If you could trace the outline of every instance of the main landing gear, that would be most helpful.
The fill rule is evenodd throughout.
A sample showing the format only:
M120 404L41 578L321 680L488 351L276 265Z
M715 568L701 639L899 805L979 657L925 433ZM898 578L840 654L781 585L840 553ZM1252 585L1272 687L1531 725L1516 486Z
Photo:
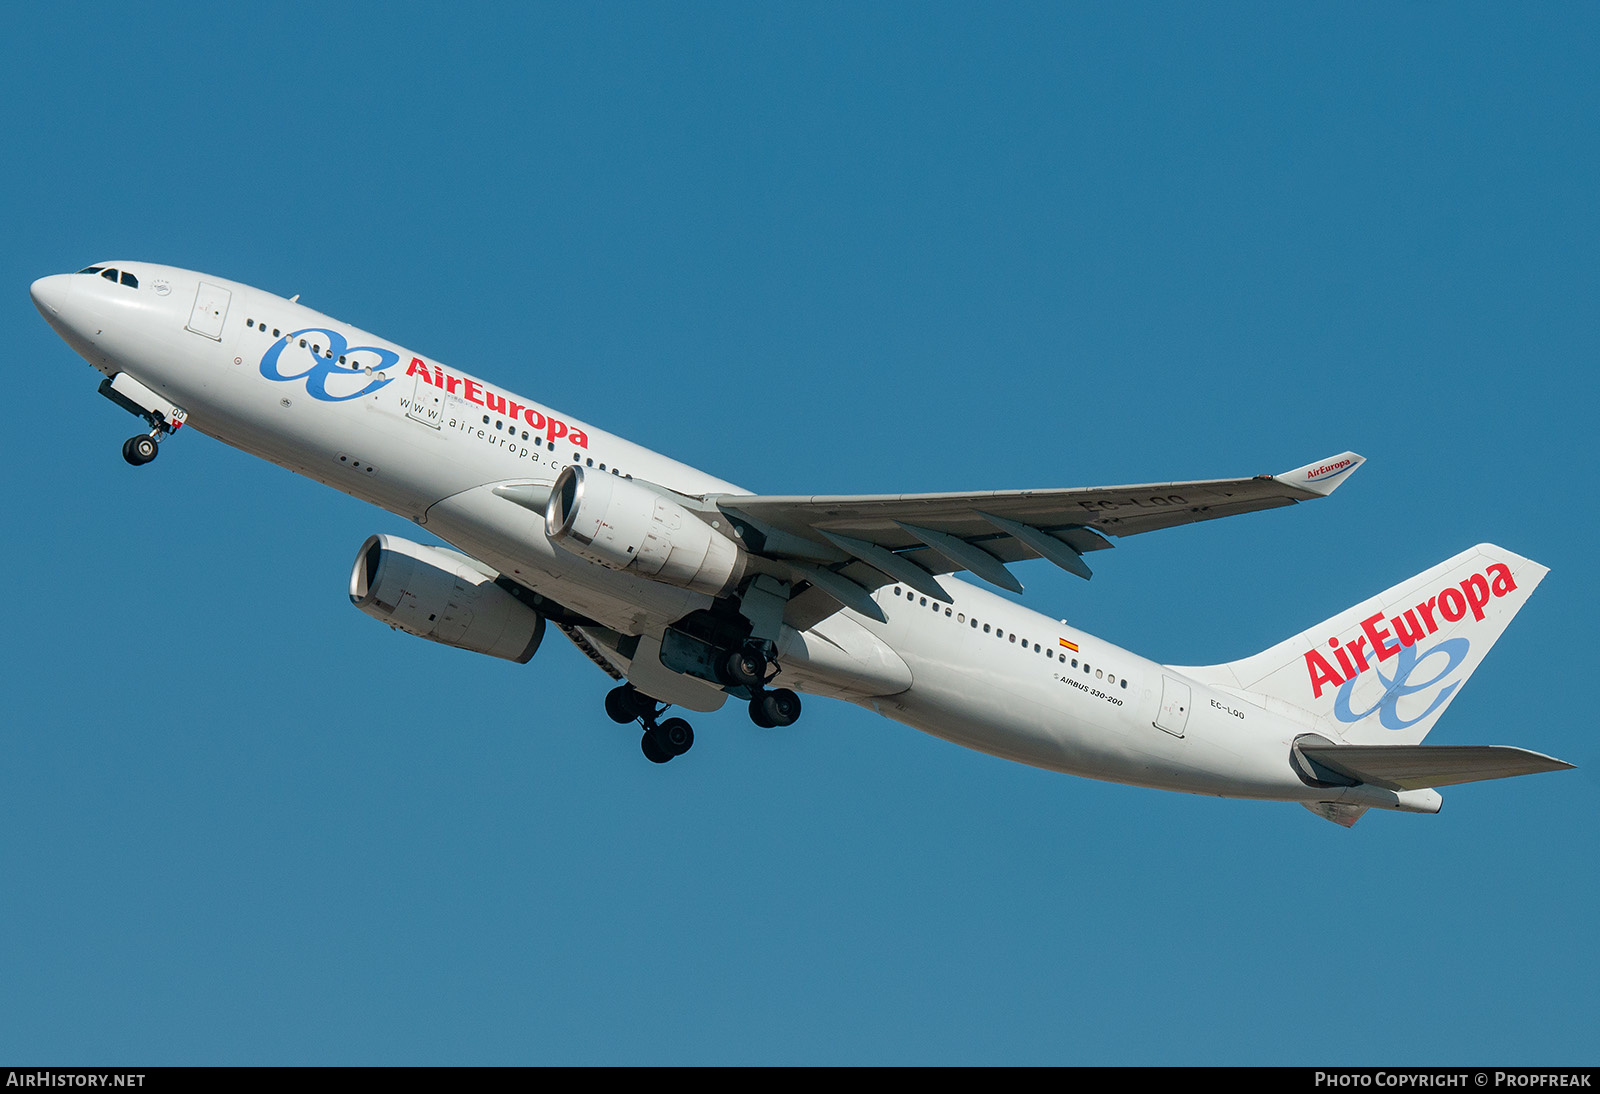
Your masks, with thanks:
M606 713L614 721L620 724L635 722L642 724L641 750L648 759L655 763L666 763L676 756L686 753L693 745L694 735L691 725L680 717L657 721L666 708L638 691L630 684L623 684L607 693L605 700Z
M767 689L765 685L777 672L765 643L747 642L724 656L720 664L721 674L728 685L744 687L752 693L749 708L751 720L761 728L777 728L791 725L800 717L801 705L799 695L787 688Z
M748 642L722 655L716 664L724 684L731 688L742 688L750 693L749 714L752 721L762 728L786 727L797 721L801 712L801 699L795 692L786 688L769 689L764 685L778 673L767 650L762 643ZM608 692L604 704L607 715L618 724L637 723L642 727L641 750L650 761L661 764L687 752L693 746L694 734L690 723L680 718L660 718L668 708L625 682Z

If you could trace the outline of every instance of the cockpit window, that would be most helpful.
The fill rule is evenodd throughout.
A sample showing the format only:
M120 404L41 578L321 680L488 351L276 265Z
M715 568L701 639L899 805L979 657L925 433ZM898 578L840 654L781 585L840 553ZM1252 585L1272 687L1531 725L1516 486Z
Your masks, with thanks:
M98 266L91 266L79 271L80 274L98 274L114 284L119 283L119 276L121 285L137 289L139 285L138 279L133 273L126 271L118 271L117 269Z

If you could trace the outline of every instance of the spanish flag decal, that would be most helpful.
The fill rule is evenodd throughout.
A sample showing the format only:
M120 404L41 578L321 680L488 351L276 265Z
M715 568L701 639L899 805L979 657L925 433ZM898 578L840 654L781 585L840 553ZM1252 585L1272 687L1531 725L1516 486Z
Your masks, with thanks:
M1058 640L1060 645L1060 646L1073 652L1078 652L1079 648L1078 645L1063 638L1062 638Z

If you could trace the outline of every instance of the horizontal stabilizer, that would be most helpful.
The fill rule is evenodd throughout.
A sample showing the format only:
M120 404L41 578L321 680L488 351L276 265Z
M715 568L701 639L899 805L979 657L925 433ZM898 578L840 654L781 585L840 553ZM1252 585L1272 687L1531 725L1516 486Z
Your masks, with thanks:
M1576 765L1528 750L1507 746L1354 745L1301 745L1296 746L1299 753L1316 764L1363 783L1397 791L1414 790L1572 768Z

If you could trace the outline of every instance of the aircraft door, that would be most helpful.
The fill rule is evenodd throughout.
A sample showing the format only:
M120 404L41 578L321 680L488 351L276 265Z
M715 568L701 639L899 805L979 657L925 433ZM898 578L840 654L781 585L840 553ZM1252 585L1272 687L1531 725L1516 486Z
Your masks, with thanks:
M443 413L443 402L441 390L430 383L420 374L415 377L415 384L406 413L407 417L436 430L441 428Z
M223 325L231 300L231 291L206 282L200 282L194 306L186 328L195 333L220 342Z
M411 393L410 405L406 406L405 415L415 422L421 422L431 429L438 429L445 419L445 394L428 382L426 377L419 373Z
M1183 737L1185 730L1191 699L1191 690L1188 684L1164 675L1161 705L1154 724L1158 728L1177 737Z

